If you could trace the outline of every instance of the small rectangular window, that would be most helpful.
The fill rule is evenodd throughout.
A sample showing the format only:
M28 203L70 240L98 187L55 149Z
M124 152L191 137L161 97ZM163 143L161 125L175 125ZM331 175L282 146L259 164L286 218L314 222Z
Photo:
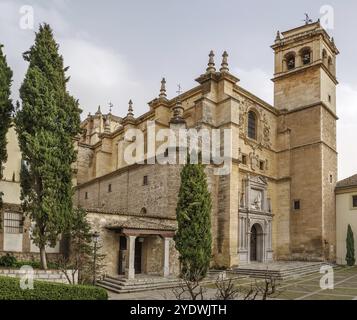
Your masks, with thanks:
M264 161L260 161L259 165L260 169L260 170L264 170L265 168L265 162Z
M87 201L88 197L88 192L85 192L85 198Z
M328 95L328 101L331 103L332 100L331 95Z
M300 200L294 200L294 210L300 210L301 206Z
M243 165L247 165L247 155L242 155L242 163Z
M352 196L352 204L353 208L357 208L357 195L353 195L355 196Z
M143 179L143 185L146 186L148 185L148 176L144 176Z
M108 186L108 191L109 193L112 192L112 186L110 183Z
M19 213L5 212L4 219L4 232L10 234L19 234L23 233L23 214Z

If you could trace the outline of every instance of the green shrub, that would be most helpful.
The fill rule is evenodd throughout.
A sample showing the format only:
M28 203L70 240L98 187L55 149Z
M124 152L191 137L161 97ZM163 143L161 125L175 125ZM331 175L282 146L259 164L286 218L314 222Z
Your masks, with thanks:
M346 261L348 266L354 266L356 261L355 256L354 236L351 226L352 225L348 225L348 228L346 242Z
M41 265L40 261L17 261L13 266L14 268L18 268L19 269L23 266L30 266L34 269L41 269ZM53 262L48 262L47 265L49 270L54 270L58 269L58 264Z
M21 290L20 285L20 279L14 278L0 277L0 300L108 300L108 295L105 289L92 286L74 285L70 285L38 281L34 281L34 289Z
M23 266L30 266L35 269L41 269L41 265L40 261L18 261L13 255L7 254L6 255L1 257L0 260L0 267L11 268L19 269ZM53 262L48 262L48 269L54 270L58 269L58 264Z
M6 255L1 257L0 260L0 267L5 267L9 268L11 267L15 267L16 262L17 264L17 259L13 255L7 254Z

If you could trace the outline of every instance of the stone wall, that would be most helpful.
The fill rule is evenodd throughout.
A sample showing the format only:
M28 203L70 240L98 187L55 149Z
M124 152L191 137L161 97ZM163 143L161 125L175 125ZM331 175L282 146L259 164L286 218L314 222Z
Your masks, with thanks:
M27 277L31 276L32 274L34 280L49 282L61 283L65 284L69 284L69 282L65 275L62 271L56 270L33 270L33 273L28 273ZM25 271L21 270L9 269L0 269L0 276L3 276L16 278L20 278L24 276L27 270ZM75 283L77 283L78 279L76 274L75 279ZM68 274L72 274L70 270L68 270Z

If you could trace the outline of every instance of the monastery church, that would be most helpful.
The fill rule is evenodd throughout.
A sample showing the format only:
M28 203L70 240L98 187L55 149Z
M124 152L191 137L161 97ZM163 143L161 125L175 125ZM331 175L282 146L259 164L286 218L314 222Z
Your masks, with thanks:
M82 123L83 132L75 141L78 157L75 167L75 204L86 209L94 230L99 232L106 258L106 273L110 275L124 275L131 279L137 274L170 276L179 272L178 256L173 239L177 227L176 214L181 165L141 164L126 164L124 150L130 142L124 137L129 129L140 129L147 140L149 122L154 122L156 131L169 128L183 128L232 130L232 162L230 175L215 175L216 164L206 166L207 180L212 199L212 267L237 267L255 262L288 261L336 261L336 216L335 193L337 174L336 130L336 57L339 53L334 41L317 21L277 34L272 49L275 57L273 78L274 86L274 105L269 104L240 86L240 80L229 71L229 56L225 51L219 66L214 53L210 53L207 69L196 79L197 86L171 99L167 99L165 78L163 79L159 96L150 102L147 113L135 117L135 107L130 100L127 116L123 118L111 114L103 114L99 108L95 115L89 115ZM5 215L14 214L20 215L18 192L18 169L10 167L4 170L9 181L0 182L5 190ZM17 251L29 255L32 251L28 231L21 233L21 245L5 233L0 233L0 251ZM11 165L20 167L21 154ZM14 171L14 180L10 181Z

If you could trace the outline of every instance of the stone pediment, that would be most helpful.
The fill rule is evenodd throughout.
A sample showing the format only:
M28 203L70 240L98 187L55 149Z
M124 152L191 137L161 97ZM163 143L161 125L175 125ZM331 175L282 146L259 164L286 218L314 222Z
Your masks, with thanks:
M258 185L267 186L268 182L267 184L267 179L265 177L259 176L250 176L249 175L248 180L251 182Z

